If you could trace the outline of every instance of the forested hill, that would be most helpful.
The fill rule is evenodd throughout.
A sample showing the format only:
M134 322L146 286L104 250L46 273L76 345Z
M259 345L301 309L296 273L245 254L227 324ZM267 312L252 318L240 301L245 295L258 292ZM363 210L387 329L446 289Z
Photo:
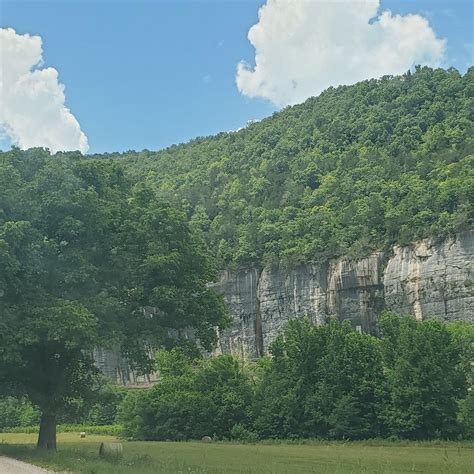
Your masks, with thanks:
M396 244L405 244L421 238L443 236L472 226L474 193L474 67L462 76L455 70L432 69L424 67L411 74L366 81L350 86L331 88L302 104L287 108L262 121L235 132L222 133L214 137L198 139L157 152L144 151L102 155L92 157L116 159L125 164L128 174L135 181L147 180L157 186L161 193L184 209L196 227L204 232L209 243L219 256L222 266L279 260L290 262L321 260L344 254L358 256Z

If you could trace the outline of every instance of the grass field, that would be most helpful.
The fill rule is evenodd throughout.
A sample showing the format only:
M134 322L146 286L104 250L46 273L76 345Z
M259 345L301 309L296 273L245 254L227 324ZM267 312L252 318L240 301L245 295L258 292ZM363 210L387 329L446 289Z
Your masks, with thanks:
M415 443L365 442L338 443L322 442L310 442L306 444L244 444L222 443L205 444L198 442L124 442L124 457L119 461L108 461L98 458L99 442L115 440L110 436L92 435L80 440L78 433L59 433L58 438L58 453L39 453L34 450L35 434L0 433L0 454L9 456L59 471L106 474L135 473L139 474L152 473L304 473L459 473L473 474L474 470L474 443L462 442Z

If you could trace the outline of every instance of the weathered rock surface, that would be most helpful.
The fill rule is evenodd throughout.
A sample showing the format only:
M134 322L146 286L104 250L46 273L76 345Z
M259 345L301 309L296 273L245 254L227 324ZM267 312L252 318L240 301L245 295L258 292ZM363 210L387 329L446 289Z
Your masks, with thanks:
M223 272L217 287L224 294L234 321L233 325L221 335L217 352L230 353L246 358L253 358L268 352L269 345L291 319L307 317L316 324L322 324L330 317L336 317L341 320L349 320L357 330L376 331L378 317L383 309L389 309L401 314L410 314L419 319L436 318L447 320L468 320L474 322L474 232L466 232L440 242L424 240L407 247L395 247L391 256L379 252L359 260L342 258L320 265L301 265L295 268L280 267L242 270L235 272Z
M120 355L119 351L110 349L96 348L93 353L94 360L96 365L104 375L117 384L132 387L146 387L154 384L158 379L157 374L139 375L132 371L126 360Z
M469 231L440 242L425 240L406 247L395 247L390 255L378 252L359 260L344 258L333 260L320 265L302 265L291 268L281 265L270 268L254 268L222 272L216 288L225 295L233 321L232 326L221 334L216 353L229 353L247 359L268 353L269 346L290 320L307 316L314 324L321 324L331 317L349 321L356 330L376 332L378 316L386 308L401 314L412 315L418 319L435 318L446 320L467 320L474 323L474 231ZM122 384L140 386L152 384L156 377L136 377L124 361L113 351L96 350L95 356L98 366L111 378Z
M413 314L417 319L432 318L438 318L446 320L453 320L462 319L474 322L474 270L473 266L474 246L474 232L466 232L453 239L449 239L439 244L434 243L428 240L406 247L395 247L394 256L389 260L383 276L385 301L387 307L401 313Z

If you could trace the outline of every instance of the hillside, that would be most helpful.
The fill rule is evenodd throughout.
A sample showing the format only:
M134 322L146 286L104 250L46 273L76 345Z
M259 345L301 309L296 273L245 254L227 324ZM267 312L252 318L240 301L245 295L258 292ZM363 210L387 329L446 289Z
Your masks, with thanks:
M37 352L55 357L58 336L64 353L94 370L86 349L102 348L94 353L98 367L121 383L137 382L135 375L152 368L145 348L170 347L178 343L192 352L196 349L187 337L189 327L203 348L250 359L266 354L290 321L307 318L318 327L331 320L348 321L356 332L378 334L383 311L414 316L417 320L474 321L474 292L473 276L474 234L472 230L474 191L474 67L463 76L454 71L424 69L399 77L389 77L331 90L236 132L223 133L156 152L147 151L84 156L77 152L51 154L45 149L13 150L0 154L0 268L0 314L7 316L0 323L6 363L0 369L0 380L17 378L20 363L39 375ZM29 382L40 402L50 399L39 376L37 386ZM62 382L53 372L51 380Z
M125 163L131 179L153 181L165 197L183 207L195 226L203 231L211 247L217 249L221 266L240 265L286 261L290 263L320 261L341 255L364 256L374 249L387 248L393 244L405 244L422 238L443 236L471 227L474 181L473 160L474 68L462 76L455 70L432 69L424 67L411 74L366 81L350 86L331 88L302 104L288 108L242 130L198 139L157 152L146 151L94 156L116 158Z

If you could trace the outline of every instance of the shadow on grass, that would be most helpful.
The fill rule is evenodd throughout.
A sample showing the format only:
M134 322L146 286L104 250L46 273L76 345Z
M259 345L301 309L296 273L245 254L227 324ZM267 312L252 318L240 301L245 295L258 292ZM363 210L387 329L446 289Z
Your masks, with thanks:
M118 459L104 459L99 457L98 450L98 445L76 448L65 446L58 447L58 452L37 450L33 445L22 445L0 444L0 456L5 456L10 457L42 467L62 472L67 471L77 472L94 473L141 472L152 472L157 468L160 473L161 467L147 454L134 455ZM165 465L162 469L166 469Z

